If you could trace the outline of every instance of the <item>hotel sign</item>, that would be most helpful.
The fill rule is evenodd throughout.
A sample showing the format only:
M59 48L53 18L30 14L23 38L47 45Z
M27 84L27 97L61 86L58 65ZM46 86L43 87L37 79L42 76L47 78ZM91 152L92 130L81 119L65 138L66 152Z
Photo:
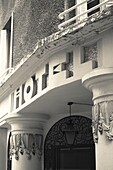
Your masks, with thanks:
M44 90L48 86L50 82L50 77L52 81L56 76L60 74L60 73L64 71L66 72L66 77L64 78L68 78L73 76L73 52L67 53L68 55L65 57L64 62L54 64L50 69L49 66L50 68L49 64L46 64L44 68L44 71L40 76L38 72L36 73L32 76L24 83L19 87L16 89L12 95L12 105L11 103L12 108L11 109L12 111L19 108L20 106L29 101L40 92ZM51 74L51 78L50 76Z
M20 106L28 101L37 94L38 90L38 80L36 80L36 75L35 75L30 78L23 84L18 88L17 88L13 94L14 98L14 109L16 109L20 107Z

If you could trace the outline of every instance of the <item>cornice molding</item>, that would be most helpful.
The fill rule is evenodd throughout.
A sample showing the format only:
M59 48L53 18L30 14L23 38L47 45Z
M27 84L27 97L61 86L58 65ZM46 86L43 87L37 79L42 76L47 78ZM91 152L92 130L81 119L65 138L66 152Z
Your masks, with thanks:
M111 80L112 82L113 78L113 67L108 67L106 68L99 68L95 69L91 72L87 74L82 78L82 82L86 88L89 88L87 89L92 90L92 88L95 84L102 83L105 81Z
M113 85L112 87L113 81L113 68L111 67L109 68L98 68L87 74L82 78L82 81L83 85L93 93L93 99L92 99L95 105L96 104L101 102L113 100Z
M6 123L10 125L11 127L11 132L14 134L26 133L30 133L32 132L33 134L37 132L38 133L42 133L44 124L46 123L49 118L49 116L48 115L40 114L20 114L14 113L16 114L8 114L8 115L5 119Z

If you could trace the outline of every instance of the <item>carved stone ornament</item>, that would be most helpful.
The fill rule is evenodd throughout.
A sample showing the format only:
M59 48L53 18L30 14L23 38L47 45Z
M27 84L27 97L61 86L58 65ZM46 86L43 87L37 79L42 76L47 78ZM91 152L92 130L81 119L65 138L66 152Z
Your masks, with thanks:
M94 142L96 142L97 144L98 140L98 130L102 136L104 130L106 133L106 135L109 140L113 140L113 101L106 101L108 102L103 102L95 105L94 107L93 105L92 118L92 122L93 132Z
M99 105L98 104L94 106L93 105L92 112L92 127L94 142L97 143L98 141L98 129L99 115Z
M29 134L23 133L21 134L15 134L11 136L10 141L10 158L11 160L13 155L14 155L16 160L19 160L19 156L25 154L26 154L27 159L29 160L31 159L33 155L37 155L40 160L42 153L42 146L43 136L40 134Z

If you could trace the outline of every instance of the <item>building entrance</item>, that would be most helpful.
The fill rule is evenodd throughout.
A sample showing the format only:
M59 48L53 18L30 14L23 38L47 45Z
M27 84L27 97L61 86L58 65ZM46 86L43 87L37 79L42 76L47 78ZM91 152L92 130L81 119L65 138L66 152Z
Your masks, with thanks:
M56 163L55 169L60 170L94 170L94 147L85 145L83 147L82 145L77 147L71 148L64 148L62 147L56 151L56 161L55 165Z
M95 147L94 145L92 132L91 125L91 120L88 118L81 116L71 116L71 121L70 121L70 117L66 117L55 123L49 131L47 135L45 140L44 151L44 164L45 170L95 170ZM75 137L73 138L73 142L71 143L72 142L69 143L65 136L64 129L68 129L70 122L72 123L74 128L74 130L76 133ZM70 134L69 139L72 138Z

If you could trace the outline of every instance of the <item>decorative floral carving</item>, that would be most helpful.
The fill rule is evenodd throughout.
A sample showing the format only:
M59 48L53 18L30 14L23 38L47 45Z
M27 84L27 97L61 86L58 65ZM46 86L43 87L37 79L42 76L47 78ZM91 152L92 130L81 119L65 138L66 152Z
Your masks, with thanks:
M109 140L113 140L113 101L106 101L108 102L103 102L95 105L93 108L92 121L93 131L94 141L97 142L98 142L98 130L102 136L104 130L106 133L106 135Z
M10 139L10 159L12 159L12 156L15 155L15 159L18 160L19 160L19 156L25 154L26 154L28 160L30 160L32 156L32 155L36 155L36 153L38 157L40 160L42 153L42 144L43 136L40 134L27 134L24 133L20 134L13 134Z
M94 107L93 105L92 112L92 127L94 142L97 143L98 141L98 128L99 114L99 105L95 105Z

